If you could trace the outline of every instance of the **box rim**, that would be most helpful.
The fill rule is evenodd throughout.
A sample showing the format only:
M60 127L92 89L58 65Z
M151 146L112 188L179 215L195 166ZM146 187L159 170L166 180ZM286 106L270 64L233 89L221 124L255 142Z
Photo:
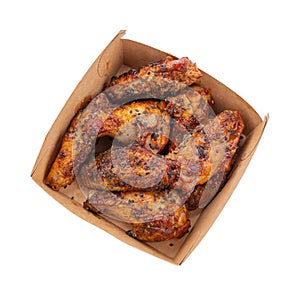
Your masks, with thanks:
M123 233L116 235L110 232L111 226L107 224L108 220L101 218L102 221L95 221L95 216L88 212L81 206L82 212L78 214L79 205L75 204L76 202L65 203L64 201L69 201L70 199L65 196L62 198L57 199L57 194L43 183L43 177L42 179L37 176L37 173L39 166L45 158L46 151L54 151L55 145L51 144L43 150L43 147L57 119L56 119L45 138L44 142L42 146L31 173L32 179L52 197L66 208L84 220L98 227L124 242L132 246L157 257L175 264L180 265L192 252L209 230L228 201L231 195L229 195L223 206L204 235L198 240L193 240L193 243L187 246L183 247L188 239L192 239L189 236L173 259L146 244L131 238L130 239L124 238ZM254 148L244 157L245 165L244 169L232 190L233 192L240 179L241 179L258 145L268 120L269 116L266 116L263 121L253 107L241 97L234 92L232 90L216 79L212 77L212 79L223 85L224 87L237 95L239 99L243 100L256 114L261 121L253 130L257 129L259 126L258 139ZM99 65L103 54L114 41L117 40L127 41L121 37L125 34L125 31L120 31L115 37L101 53L96 60L88 70L76 87L69 99L64 106L65 107L78 86L95 63ZM136 42L144 46L154 48L150 46ZM113 225L115 230L117 226ZM134 42L136 41L128 40ZM62 113L60 112L58 116ZM98 225L101 224L101 227Z

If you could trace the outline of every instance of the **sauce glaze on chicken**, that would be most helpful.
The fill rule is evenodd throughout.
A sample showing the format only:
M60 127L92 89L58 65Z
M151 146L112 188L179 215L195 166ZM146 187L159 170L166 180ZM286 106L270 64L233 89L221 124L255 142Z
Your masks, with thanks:
M102 214L133 225L127 233L132 237L142 241L161 241L184 236L190 228L189 211L208 204L224 184L233 163L244 127L242 117L238 111L226 110L216 116L212 108L214 103L209 91L199 86L196 82L203 74L188 58L175 59L168 57L162 60L112 78L109 84L84 107L77 112L63 138L60 149L45 180L46 184L56 191L70 184L75 180L86 194L87 200L83 203L86 209L97 215ZM95 145L104 135L114 138L111 148L98 154Z

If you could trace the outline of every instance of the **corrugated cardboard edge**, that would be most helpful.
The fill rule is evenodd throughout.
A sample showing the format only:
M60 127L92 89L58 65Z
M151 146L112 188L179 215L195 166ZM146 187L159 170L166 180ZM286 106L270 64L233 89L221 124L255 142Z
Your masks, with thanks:
M126 234L123 229L103 218L97 217L87 211L77 202L73 201L61 192L55 192L42 183L49 166L44 162L51 162L51 158L55 152L56 154L59 141L68 126L65 116L63 121L60 118L62 112L67 116L67 120L70 121L78 108L77 106L87 93L91 96L95 95L105 85L105 80L116 73L121 61L123 61L123 50L122 37L126 32L121 30L108 46L103 51L89 69L77 86L54 123L49 132L41 149L32 171L31 175L34 181L46 191L51 196L72 212L81 218L107 232L122 241L130 245L157 257L177 265L182 263L202 239L225 205L238 182L242 174L245 170L256 148L266 123L267 119L253 130L252 139L248 139L251 146L245 154L244 152L237 170L238 174L233 173L228 182L217 198L204 210L200 220L192 230L188 236L184 244L173 259L151 246L133 239ZM153 50L158 57L166 53L148 46ZM111 61L107 56L109 52L115 52L113 56L116 61ZM126 40L126 45L130 47L131 42L133 47L137 42ZM49 135L54 132L58 134L53 138L49 139ZM257 122L261 120L257 113L255 117ZM203 224L209 227L204 231L202 231ZM235 93L227 88L229 95ZM125 62L132 67L134 62ZM209 213L216 217L207 217ZM247 104L251 110L255 112L254 109ZM221 82L219 86L224 86ZM70 110L70 102L72 104Z

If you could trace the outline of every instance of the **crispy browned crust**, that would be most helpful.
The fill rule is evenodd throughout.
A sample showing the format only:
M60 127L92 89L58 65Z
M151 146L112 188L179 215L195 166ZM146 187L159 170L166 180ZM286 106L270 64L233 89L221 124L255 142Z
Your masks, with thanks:
M87 167L83 171L87 180L92 178L95 185L90 184L90 188L103 188L107 191L98 190L92 192L84 206L95 213L102 213L133 224L133 228L128 231L129 235L142 241L159 241L182 237L188 230L190 224L187 209L194 209L206 205L214 196L224 182L227 173L233 161L244 126L241 116L237 111L226 110L207 123L204 127L196 129L191 139L185 139L176 151L166 156L166 161L174 163L167 174L176 174L177 178L165 176L159 184L154 185L155 190L148 187L147 191L143 191L143 187L139 186L135 193L133 186L137 185L136 178L139 173L143 179L148 169L144 167L149 165L149 153L143 148L134 148L132 154L126 162L125 156L129 154L127 148L122 156L122 148L118 151L120 159L124 163L121 168L117 169L113 166L111 156L108 151L98 156L97 167L93 170ZM154 176L162 176L158 172L162 169L159 164L153 167ZM115 191L123 191L120 196L110 193L108 189ZM120 178L121 172L126 179L126 185ZM99 187L99 182L105 183ZM197 155L194 154L197 149Z
M194 190L186 201L186 206L189 210L193 210L197 208L206 206L215 196L225 183L227 179L227 175L233 164L238 147L239 141L244 129L244 124L239 112L233 111L225 110L210 122L210 126L206 126L203 130L195 133L194 135L196 143L201 146L201 151L204 158L208 153L212 153L218 151L222 153L223 157L212 169L210 177L208 180L199 180ZM204 131L209 138L210 142L213 147L212 149L207 149L208 142L202 139Z
M50 170L45 180L45 183L50 186L54 190L58 190L62 187L66 186L72 183L75 177L73 167L73 145L74 133L76 130L76 126L79 118L81 118L82 110L80 110L73 119L70 126L67 131L63 138L62 142L62 146L55 160L52 165Z
M125 144L131 143L135 141L139 144L145 146L145 148L150 150L154 153L160 153L164 148L168 142L170 130L170 115L165 110L165 103L163 102L151 100L145 100L141 101L135 101L115 108L105 119L102 129L98 132L98 137L108 136L113 137Z
M175 191L171 191L171 193L139 192L127 192L116 195L106 191L101 191L91 191L87 200L84 204L85 208L97 214L103 214L132 224L132 229L126 232L131 236L137 239L150 242L155 241L159 241L182 237L187 232L190 225L188 210L185 208L180 194Z
M61 148L45 180L46 184L56 191L70 184L74 181L76 171L85 160L95 144L100 131L104 136L105 125L111 128L105 132L113 135L113 123L118 122L117 119L108 121L104 119L112 112L113 106L109 103L123 104L130 101L148 98L163 99L170 95L174 95L186 89L186 84L190 84L196 81L202 74L195 65L186 58L173 61L168 58L164 62L158 63L154 63L150 66L143 67L136 71L122 75L112 81L111 86L91 100L90 103L76 114L62 140ZM148 143L150 148L154 148L159 152L162 148L158 149L158 143ZM166 113L163 113L163 120L167 119ZM146 75L149 71L153 76ZM162 140L167 140L162 137Z
M92 157L89 162L83 165L77 179L79 183L86 187L114 191L129 191L150 190L154 191L167 189L174 186L179 177L180 167L176 161L159 156L139 145L135 144L127 147L115 147L97 155L96 158Z
M198 84L194 84L190 86L193 90L199 93L204 100L206 102L211 106L215 105L214 104L214 101L212 97L211 93L208 89L204 88Z
M196 64L192 62L186 57L174 60L172 57L168 56L164 60L157 62L151 63L138 69L133 69L119 76L113 77L108 87L118 84L127 83L136 79L136 78L140 78L149 80L160 77L181 82L187 85L190 85L198 80L202 75L201 71L197 68Z
M103 122L105 117L111 110L108 100L104 94L99 94L90 103L87 108L80 109L73 119L63 138L60 150L44 182L54 190L57 190L70 184L73 182L79 167L86 159L88 155L94 146L99 132L103 126Z
M183 140L185 135L189 134L191 135L194 129L198 126L204 126L207 122L207 120L215 116L215 114L211 106L212 104L212 100L210 94L204 89L198 86L194 86L194 88L186 90L182 92L175 96L170 96L165 99L167 112L172 116L172 128L170 133L170 137L169 152L172 152Z
M168 142L170 127L170 116L163 108L164 104L153 100L147 101L133 102L114 109L108 106L101 114L95 114L95 118L91 120L88 115L84 120L84 114L87 110L80 110L71 122L71 124L63 138L61 148L50 170L45 182L55 190L73 183L75 177L74 170L74 161L79 168L96 142L96 138L107 136L115 137L122 142L128 143L135 141L141 145L155 153L160 153ZM98 128L98 133L90 126L90 122L96 125L94 129ZM89 110L94 109L92 104ZM83 144L83 140L88 144ZM109 113L113 109L111 113Z
M62 140L61 148L45 180L52 189L57 190L72 183L76 177L78 184L91 189L84 207L96 214L104 214L132 224L132 229L126 232L131 236L142 241L159 241L182 237L187 232L190 225L188 209L194 209L209 202L218 190L217 186L224 183L233 161L244 126L241 116L237 111L226 110L215 117L211 108L213 101L208 90L195 85L190 88L202 75L196 65L186 58L175 60L168 57L165 60L134 70L113 78L109 85L76 114ZM110 149L95 156L95 146L97 139L104 136L112 136L124 145L115 145ZM170 153L164 156L159 155L168 143L170 137L171 142ZM173 119L172 132L170 136L171 117Z
M202 149L206 150L208 145L211 149L211 158L218 158L220 153L223 155L222 164L225 172L228 172L230 168L233 161L234 156L236 152L241 135L244 129L244 123L240 114L238 111L224 110L211 120L210 120L208 124L201 129L194 131L193 137L195 144L201 146ZM203 139L203 136L206 136L208 140ZM221 153L217 151L222 150Z
M187 233L190 226L190 223L188 211L184 206L180 206L174 213L166 215L161 219L155 220L151 222L141 223L133 225L132 229L127 231L127 234L141 241L151 242L155 242L169 240L175 238L181 238Z
M170 188L180 189L185 193L190 193L196 185L205 183L218 172L228 172L238 145L239 139L244 127L240 114L235 111L224 111L216 117L208 122L205 126L196 130L193 135L187 134L181 144L171 153L163 157L155 155L150 151L139 145L134 144L127 147L122 147L111 149L99 154L96 158L92 157L89 163L83 166L79 175L80 183L87 187L91 188L106 189L112 191L157 190L164 190Z

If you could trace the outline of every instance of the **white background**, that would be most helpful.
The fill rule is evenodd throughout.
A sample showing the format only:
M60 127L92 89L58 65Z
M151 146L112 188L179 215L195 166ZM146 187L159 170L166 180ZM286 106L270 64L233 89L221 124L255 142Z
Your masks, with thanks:
M0 277L0 299L118 299L192 299L299 299L300 258L299 231L299 120L299 13L297 1L155 1L12 1L0 3L0 21L1 41L0 52L1 100L1 138ZM243 178L222 213L202 242L181 266L175 266L124 244L108 234L80 219L61 206L32 181L30 173L45 136L68 97L93 61L120 29L127 29L127 37L180 56L187 56L197 63L199 67L224 83L248 101L263 118L269 112L270 120L260 144Z

